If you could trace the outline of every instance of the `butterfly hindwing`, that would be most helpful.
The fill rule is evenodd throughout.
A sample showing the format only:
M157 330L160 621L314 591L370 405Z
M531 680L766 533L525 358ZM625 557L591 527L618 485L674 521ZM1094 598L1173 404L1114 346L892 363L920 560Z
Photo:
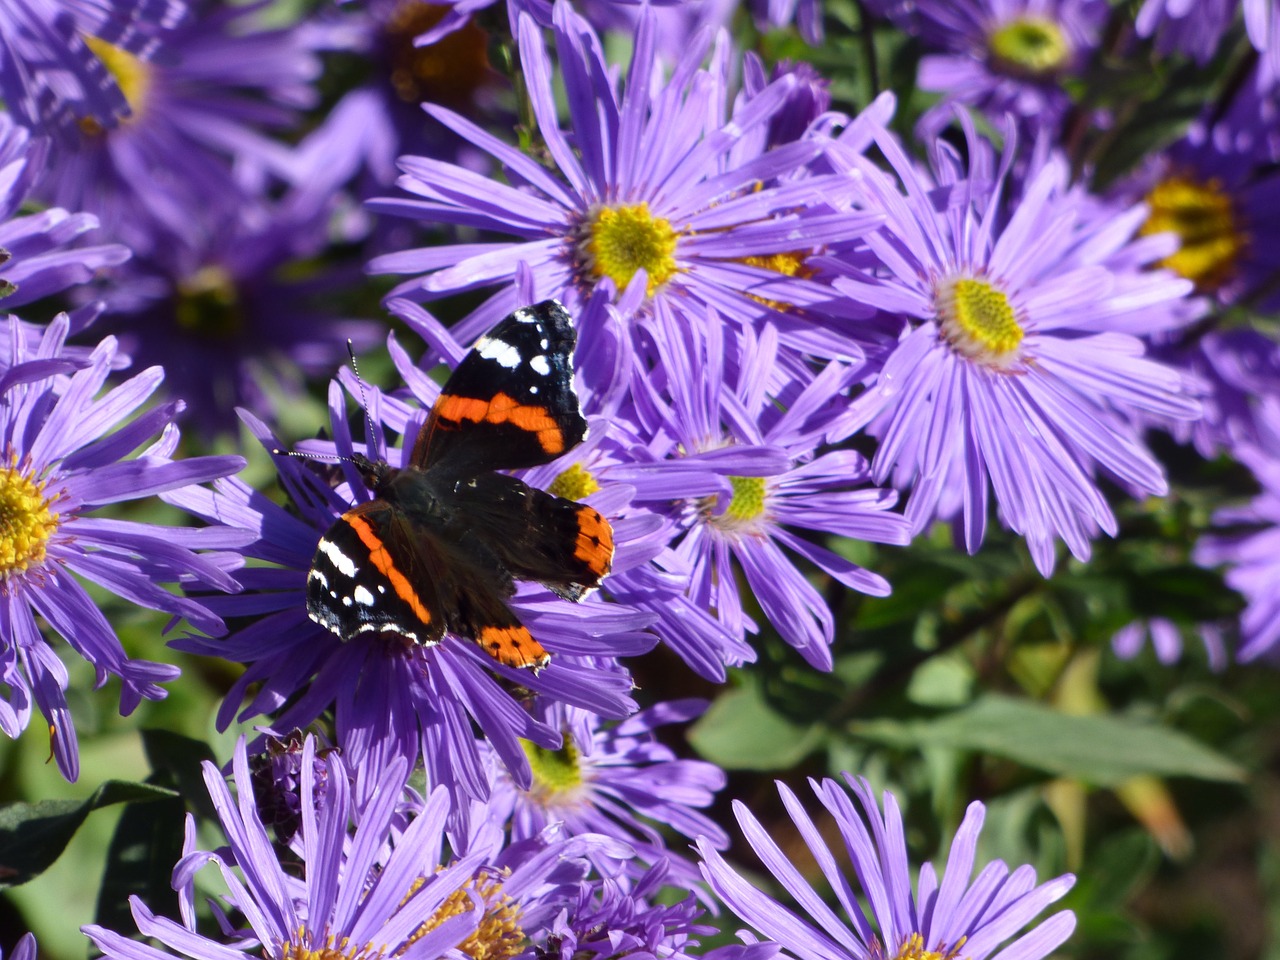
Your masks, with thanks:
M610 572L614 548L612 530L607 520L591 506L549 494L506 474L489 473L458 483L455 496L459 511L506 569L517 579L536 580L566 599L579 601Z
M476 344L449 377L412 450L411 463L419 468L446 470L450 475L468 477L488 470L525 468L550 462L580 442L587 431L573 388L572 353L576 337L571 318L559 302L550 300L514 311Z

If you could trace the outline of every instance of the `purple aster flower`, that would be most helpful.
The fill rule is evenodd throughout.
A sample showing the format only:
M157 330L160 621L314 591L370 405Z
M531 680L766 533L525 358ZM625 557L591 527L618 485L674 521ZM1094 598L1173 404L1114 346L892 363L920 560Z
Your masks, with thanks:
M734 322L771 315L787 342L827 356L858 351L830 324L819 333L796 312L820 302L831 311L841 306L828 287L808 280L802 263L838 226L840 215L824 216L825 202L849 185L839 177L805 178L802 172L822 150L822 141L804 138L764 152L747 148L787 104L796 82L789 74L736 105L726 120L728 48L719 46L712 72L698 68L706 52L706 37L693 38L669 79L658 63L652 12L644 8L625 85L614 84L598 39L566 3L556 6L555 40L569 99L570 130L561 128L555 101L552 65L533 19L521 17L518 33L521 61L534 115L557 173L446 109L429 106L427 112L493 156L507 177L503 184L455 165L420 157L402 157L400 186L421 198L374 200L377 212L468 227L507 240L423 248L375 258L372 272L421 274L395 291L414 300L431 300L462 291L503 287L454 331L463 342L475 338L518 304L511 281L522 262L530 270L539 295L560 298L576 316L595 286L608 282L619 296L633 282L643 288L640 307L667 299L712 304ZM855 214L851 227L871 228L879 214ZM865 316L855 305L843 304L844 311Z
M1234 21L1239 0L1197 0L1193 4L1182 0L1145 0L1136 18L1135 28L1138 35L1145 38L1156 36L1156 50L1163 56L1177 51L1190 56L1203 66L1212 58L1224 33Z
M1130 426L1134 415L1191 420L1201 413L1181 373L1146 357L1142 336L1172 330L1192 316L1183 307L1190 282L1144 266L1173 248L1170 236L1131 239L1147 213L1142 207L1115 211L1068 187L1065 162L1054 157L1030 173L1017 203L1002 203L1003 186L1013 158L1012 137L997 168L991 149L966 125L969 161L966 172L949 149L935 142L933 180L917 168L887 131L875 130L875 140L906 188L904 195L889 177L858 155L848 158L871 203L889 211L885 226L865 241L874 257L870 267L851 261L835 284L853 298L904 319L901 338L864 393L854 401L847 429L867 427L880 442L871 464L876 483L894 475L896 487L912 486L906 513L917 532L935 517L959 517L967 550L977 551L986 530L988 487L994 488L1001 522L1026 538L1038 570L1047 575L1055 565L1054 538L1061 537L1076 558L1086 559L1097 530L1116 535L1116 520L1095 478L1099 467L1135 493L1163 495L1168 489L1163 470ZM951 202L938 205L940 190Z
M179 24L187 13L183 0L10 0L0 12L0 97L22 125L43 131L62 128L77 121L107 129L130 115L130 105L110 66L111 51L117 49L141 60L148 60L165 34Z
M1180 241L1179 247L1159 264L1194 282L1199 293L1211 296L1221 303L1237 303L1261 295L1269 297L1268 309L1280 303L1271 291L1280 272L1280 227L1280 180L1268 158L1235 135L1237 130L1258 130L1258 117L1233 113L1225 118L1202 117L1185 138L1148 163L1146 169L1122 190L1123 195L1140 195L1150 211L1141 234L1174 233Z
M147 257L138 257L121 272L107 299L103 325L139 363L161 362L206 435L236 428L235 407L244 406L265 414L277 403L299 397L306 377L326 377L348 357L347 342L362 350L376 345L383 333L383 324L336 314L341 291L360 278L359 265L331 257L321 266L314 260L328 241L327 221L338 202L337 185L318 168L307 179L307 186L295 188L273 203L242 196L238 205L225 209L217 231L209 234L199 224L187 224L183 234Z
M650 865L669 860L668 870L686 887L697 882L698 874L693 865L667 851L664 837L654 824L664 824L691 840L703 835L716 847L728 846L727 834L696 808L709 806L726 781L722 769L705 761L680 759L653 735L660 726L694 720L707 708L705 700L672 701L650 707L617 724L606 724L589 712L552 707L547 724L562 730L564 745L555 751L527 742L523 745L531 763L532 781L528 788L519 787L497 762L490 762L494 786L488 809L498 821L509 822L512 839L519 840L539 834L552 824L563 823L570 836L590 833L617 837L635 848L637 859L629 865L642 872Z
M551 665L537 672L505 667L470 641L447 634L440 644L425 648L388 633L347 644L306 617L305 580L321 537L344 511L372 496L348 461L337 478L305 461L282 456L276 458L280 480L298 508L296 514L277 506L239 480L224 480L211 491L185 492L176 502L200 516L231 518L258 533L245 554L277 565L242 572L243 594L208 601L225 616L254 616L256 621L223 639L191 638L174 643L183 649L248 664L218 713L219 727L229 725L246 694L253 692L239 719L274 714L267 731L278 734L309 725L332 707L336 715L336 742L356 771L375 771L357 783L363 797L377 771L397 757L426 763L429 784L448 784L458 795L458 804L488 797L490 788L473 729L477 726L519 784L530 784L530 767L521 739L555 750L561 745L560 733L533 718L511 687L618 718L635 711L629 674L610 658L643 652L654 642L641 630L652 618L594 598L576 606L554 598L543 588L525 584L511 603L521 620L552 655ZM386 410L396 422L406 422L413 412L404 404L366 386L369 418L375 429L368 451L401 466L409 452L385 449L380 423ZM354 452L341 388L334 383L329 394L335 444L315 447L318 455L350 457ZM281 446L256 419L244 412L245 423L269 451Z
M32 139L26 129L15 125L8 114L0 113L0 294L3 298L0 304L6 310L21 306L93 279L98 271L124 262L129 256L128 249L117 244L70 246L83 234L97 227L97 219L91 215L53 208L31 215L18 215L19 210L44 172L48 153L48 141L42 138Z
M1009 112L1030 129L1057 129L1071 101L1060 81L1081 71L1098 42L1109 9L1105 0L924 0L911 4L898 0L874 0L872 7L891 17L910 33L919 35L928 49L946 52L929 53L921 60L917 82L920 89L942 94L944 100L921 120L926 129L935 130L949 120L952 101L972 106L998 121Z
M303 46L297 31L254 29L262 3L221 5L189 18L169 35L153 61L145 61L121 48L109 47L102 53L131 107L130 119L112 129L77 124L62 130L40 191L52 203L97 214L108 237L126 242L140 256L164 249L172 237L188 237L195 227L214 233L244 192L260 192L270 175L285 176L291 170L292 153L265 133L295 126L298 111L315 102L311 82L319 72L318 60Z
M176 402L149 409L143 406L163 378L160 368L151 368L100 395L116 356L114 340L104 339L86 361L73 362L60 354L69 321L61 314L38 341L30 344L16 318L10 318L5 362L0 363L0 519L0 623L4 624L0 671L10 692L0 706L0 729L14 737L29 723L32 700L48 721L54 754L65 777L74 780L78 773L77 740L65 697L68 674L37 625L36 614L94 667L99 687L112 675L121 679L121 714L130 714L143 698L162 699L167 692L157 684L178 676L175 666L128 659L111 625L79 581L87 580L136 605L184 617L199 630L221 632L223 623L202 604L166 590L161 584L202 584L229 591L238 586L227 572L239 558L231 553L196 553L199 549L226 550L245 542L240 532L228 528L184 529L98 515L98 508L183 489L232 473L244 464L242 458L227 456L173 460L179 437L172 420L182 407Z
M906 544L910 538L908 523L890 510L898 500L895 492L869 486L868 463L853 450L816 454L828 428L844 409L843 390L865 372L834 362L810 380L792 371L772 326L765 326L759 338L747 327L732 339L714 315L704 324L689 324L660 305L655 312L653 337L661 363L651 371L651 429L668 446L650 451L688 463L708 459L704 466L728 480L727 495L682 497L674 503L677 526L683 533L675 550L693 571L690 594L703 610L715 610L736 637L751 629L744 613L735 568L740 569L763 612L780 634L816 668L830 670L834 623L826 602L788 555L797 554L851 589L877 597L889 594L888 582L798 533L797 529L881 543Z
M756 855L812 922L758 890L705 842L698 845L704 860L703 871L714 892L741 918L781 947L785 955L806 960L882 960L886 958L959 958L983 960L998 951L1001 960L1041 960L1068 939L1076 924L1072 911L1059 911L1026 932L1021 932L1050 904L1061 898L1075 883L1070 873L1037 886L1034 868L1024 865L1012 871L1000 860L990 862L973 878L976 847L986 810L980 802L972 802L952 842L941 880L931 862L920 867L914 893L902 816L891 792L883 793L883 813L867 781L844 776L859 803L857 808L839 783L830 779L809 783L840 831L844 849L834 853L794 793L779 782L779 791L787 810L843 911L843 917L833 910L743 804L735 801L735 815ZM837 861L837 856L850 860L858 890Z
M392 955L410 960L481 955L508 960L525 947L524 925L554 911L561 891L573 890L588 872L582 851L593 844L591 838L564 840L541 837L519 849L502 849L500 831L479 831L458 843L444 832L450 813L447 792L438 787L406 827L401 810L408 767L401 759L383 770L368 804L356 804L349 781L352 772L336 752L323 757L323 790L312 771L321 762L309 737L302 752L301 826L292 843L288 862L282 862L254 808L252 782L243 741L238 744L232 766L238 797L233 797L216 767L205 763L205 780L229 845L219 852L197 849L194 823L189 820L184 855L173 871L173 886L179 893L182 923L154 914L136 897L129 902L140 932L164 946L160 950L94 924L82 930L110 960L153 960L176 956L199 960L217 960L250 949L268 960L282 960L338 948L352 956ZM196 931L195 877L207 865L215 866L227 888L221 902L212 903L222 933L215 939Z
M1260 331L1240 328L1209 333L1164 351L1170 361L1187 369L1200 385L1197 394L1204 412L1202 420L1162 425L1181 441L1190 440L1201 455L1210 460L1223 451L1233 451L1242 447L1262 447L1267 431L1265 421L1280 408L1280 344Z
M1226 583L1244 597L1246 605L1239 622L1241 641L1236 655L1240 661L1247 662L1264 657L1273 662L1278 661L1277 650L1280 646L1280 459L1275 454L1280 448L1280 411L1272 406L1263 416L1264 442L1260 447L1240 447L1234 451L1236 458L1251 470L1263 490L1246 506L1219 509L1213 516L1214 524L1225 529L1219 533L1202 536L1193 555L1197 563L1207 567L1224 566Z

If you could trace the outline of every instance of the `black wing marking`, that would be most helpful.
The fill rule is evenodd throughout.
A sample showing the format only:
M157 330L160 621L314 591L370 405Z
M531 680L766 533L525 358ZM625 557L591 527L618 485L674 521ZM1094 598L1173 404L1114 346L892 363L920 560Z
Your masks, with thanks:
M448 625L424 548L405 519L386 501L369 501L342 514L320 541L306 583L306 606L309 617L345 641L364 633L395 634L422 645L438 643Z

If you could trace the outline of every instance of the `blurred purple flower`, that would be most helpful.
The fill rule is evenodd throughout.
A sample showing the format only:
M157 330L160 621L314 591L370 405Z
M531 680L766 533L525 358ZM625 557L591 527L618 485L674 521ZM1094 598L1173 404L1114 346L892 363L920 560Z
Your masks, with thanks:
M151 368L100 394L115 359L115 340L105 339L86 360L69 360L61 352L69 321L61 314L38 341L29 342L16 318L10 317L0 384L0 621L4 626L0 668L9 692L0 705L0 729L13 738L28 725L33 700L48 722L54 756L67 779L78 777L78 742L65 697L69 675L37 625L36 614L94 667L99 687L112 675L121 678L121 714L131 714L142 698L163 699L168 693L157 684L179 675L176 666L128 659L110 623L80 582L82 578L131 603L183 617L200 630L222 632L222 621L199 602L165 590L162 584L202 585L230 591L238 587L227 571L238 565L239 555L230 551L248 539L239 531L224 527L189 529L95 515L97 508L185 489L235 472L245 461L232 455L173 460L179 437L173 421L182 406L175 402L148 409L143 406L164 377L161 368Z
M1043 128L1056 133L1071 102L1061 80L1080 72L1096 47L1109 10L1106 0L871 0L871 8L889 17L909 33L919 36L930 52L921 59L917 81L920 89L942 95L942 101L922 118L923 128L934 132L949 120L953 101L975 107L998 123L1009 112L1031 133Z
M912 489L905 513L917 532L936 517L959 518L967 550L976 553L986 533L989 487L994 489L1001 522L1026 538L1036 567L1047 576L1056 565L1054 540L1061 536L1074 556L1086 560L1098 529L1115 536L1116 520L1095 479L1100 467L1134 493L1162 495L1168 490L1162 467L1141 442L1129 419L1138 414L1174 420L1197 418L1201 413L1181 373L1145 357L1144 336L1176 329L1194 315L1184 309L1190 282L1145 266L1172 248L1172 237L1132 238L1146 212L1143 208L1115 211L1068 187L1065 162L1052 158L1030 174L1016 203L1001 202L1014 150L1010 141L997 167L992 149L967 126L968 167L942 142L933 144L934 179L921 171L883 128L874 137L906 191L857 153L847 159L873 205L890 211L885 226L865 241L875 260L849 263L835 285L854 299L904 319L901 338L865 392L854 401L846 430L867 427L880 443L872 462L874 480Z
M187 13L184 0L8 0L0 12L0 98L23 125L43 133L58 130L78 122L109 129L130 116L130 105L110 65L114 49L143 61L150 59L167 33L181 23Z
M1267 408L1261 420L1262 442L1258 447L1242 446L1233 451L1235 457L1252 471L1262 490L1247 506L1222 508L1213 515L1213 523L1223 531L1203 536L1197 545L1194 556L1197 563L1207 567L1225 567L1225 582L1244 597L1246 605L1239 622L1241 640L1236 656L1241 663L1263 658L1273 662L1280 660L1280 489L1280 408Z
M330 256L321 264L316 259L329 241L328 220L340 198L322 170L315 170L304 187L297 187L271 203L243 195L211 234L192 222L164 248L132 261L108 293L102 326L120 337L121 346L140 362L163 362L176 391L189 403L191 414L206 435L236 430L235 408L243 405L265 416L282 402L294 401L302 392L305 377L327 377L347 358L349 341L360 351L377 345L385 328L380 322L343 316L335 312L345 290L362 279L358 264Z
M14 124L9 115L0 111L0 308L10 310L91 280L102 269L123 263L130 257L129 249L117 244L71 246L81 235L98 227L93 215L52 208L30 215L17 215L45 170L49 144L45 138L32 139L27 130Z
M1140 654L1149 636L1157 661L1165 666L1171 666L1181 659L1183 651L1183 636L1177 625L1165 617L1152 617L1146 620L1136 620L1123 627L1112 636L1112 650L1122 660L1131 660ZM1228 660L1220 628L1214 624L1198 624L1196 631L1204 647L1210 669L1217 671L1225 670Z
M779 782L779 792L792 820L843 910L843 917L833 910L743 804L735 801L735 814L747 840L768 871L808 915L810 922L757 889L707 844L700 842L704 873L714 892L741 918L781 947L785 955L803 960L882 960L889 957L982 960L996 953L1005 960L1041 960L1067 940L1076 925L1072 911L1062 910L1022 934L1023 929L1073 886L1075 878L1068 874L1037 886L1034 868L1024 865L1011 872L1003 861L991 861L973 878L976 847L985 814L982 803L972 802L953 840L941 881L931 862L921 865L914 894L903 822L894 796L885 791L882 812L867 781L844 775L862 810L856 808L841 785L832 779L809 783L840 831L844 849L832 850L793 792ZM850 860L860 890L856 892L838 858Z
M98 215L106 236L126 243L140 256L164 250L172 238L188 237L195 229L215 233L245 193L259 194L273 176L285 176L291 168L291 150L267 136L267 130L287 130L297 124L299 110L316 102L311 83L319 73L319 61L303 47L296 30L254 28L263 2L208 7L168 35L153 61L144 61L123 49L111 47L107 61L132 110L129 120L109 130L89 124L62 129L40 190L49 202Z

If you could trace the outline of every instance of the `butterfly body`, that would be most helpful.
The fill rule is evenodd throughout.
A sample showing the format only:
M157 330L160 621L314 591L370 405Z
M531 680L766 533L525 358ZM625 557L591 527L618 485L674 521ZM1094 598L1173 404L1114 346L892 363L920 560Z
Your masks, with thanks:
M344 513L320 541L307 579L307 611L312 619L346 641L366 633L395 635L423 646L439 642L447 631L474 640L502 664L538 669L550 658L508 606L517 579L538 581L563 598L579 601L609 573L613 552L612 531L606 519L589 506L546 493L500 471L548 463L580 442L586 428L572 384L573 327L564 307L551 300L514 312L478 342L445 383L403 469L358 455L352 459L373 498Z

